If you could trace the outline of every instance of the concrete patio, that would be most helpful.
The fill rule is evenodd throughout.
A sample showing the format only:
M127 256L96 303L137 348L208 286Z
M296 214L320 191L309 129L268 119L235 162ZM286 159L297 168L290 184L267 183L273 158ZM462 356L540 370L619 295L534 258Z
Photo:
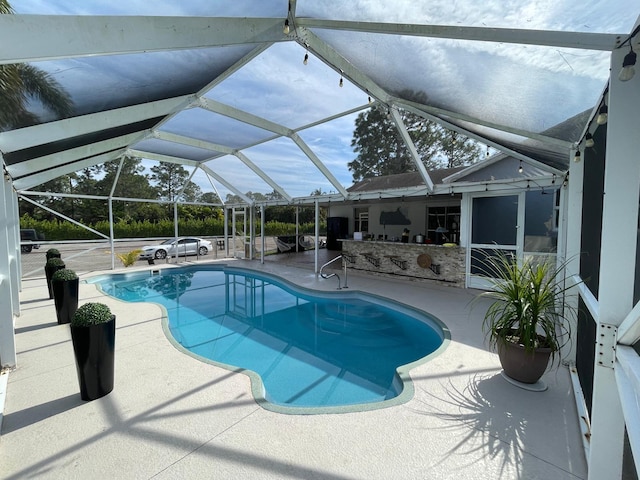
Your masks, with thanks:
M535 394L510 385L501 376L497 356L486 349L481 330L482 304L472 309L468 305L477 292L419 282L375 277L354 273L349 276L349 288L386 296L432 313L450 328L452 341L442 354L411 371L416 395L404 405L356 413L309 415L287 415L264 410L252 399L249 377L199 361L175 349L161 330L162 309L152 304L129 304L103 296L94 285L81 284L81 302L98 300L108 304L117 316L115 388L111 394L89 403L80 400L69 329L56 323L53 301L48 299L44 277L23 279L20 316L16 325L18 368L9 374L0 445L0 478L101 478L344 479L586 479L586 466L569 373L565 366L544 375L549 390ZM336 279L320 280L307 266L285 265L279 262L229 260L225 262L274 273L306 287L334 291Z

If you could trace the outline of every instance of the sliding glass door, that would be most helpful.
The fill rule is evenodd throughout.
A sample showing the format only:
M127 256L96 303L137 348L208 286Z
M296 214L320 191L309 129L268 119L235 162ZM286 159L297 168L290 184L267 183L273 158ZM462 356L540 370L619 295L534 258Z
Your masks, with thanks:
M486 266L487 259L497 255L507 255L518 261L526 257L541 259L551 256L555 258L557 247L559 217L559 189L542 189L502 195L482 195L472 196L470 208L470 226L469 247L467 251L467 272L469 280L469 287L486 289L491 284L486 280L494 275Z

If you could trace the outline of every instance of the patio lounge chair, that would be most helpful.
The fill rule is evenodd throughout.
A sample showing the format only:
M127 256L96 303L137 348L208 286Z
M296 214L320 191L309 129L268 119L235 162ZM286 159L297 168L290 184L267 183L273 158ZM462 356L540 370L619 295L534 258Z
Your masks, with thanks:
M294 243L290 243L286 242L279 237L275 237L275 242L279 252L281 253L288 252L295 248L296 244Z
M298 241L299 245L302 249L303 250L313 249L315 245L315 241L312 237L300 236Z

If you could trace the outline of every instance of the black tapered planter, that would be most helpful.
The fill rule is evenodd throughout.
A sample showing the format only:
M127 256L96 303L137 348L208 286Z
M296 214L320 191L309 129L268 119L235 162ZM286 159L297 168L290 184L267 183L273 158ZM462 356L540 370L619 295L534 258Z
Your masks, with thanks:
M66 324L70 323L72 318L78 307L79 287L79 279L77 278L71 280L53 280L51 281L58 324Z
M111 320L101 324L86 326L70 326L81 396L82 400L93 400L106 395L113 390L114 382L114 358L115 336L115 315L112 315Z
M50 300L54 298L53 293L51 282L53 274L58 270L65 268L65 264L63 263L60 265L45 265L45 272L48 290Z

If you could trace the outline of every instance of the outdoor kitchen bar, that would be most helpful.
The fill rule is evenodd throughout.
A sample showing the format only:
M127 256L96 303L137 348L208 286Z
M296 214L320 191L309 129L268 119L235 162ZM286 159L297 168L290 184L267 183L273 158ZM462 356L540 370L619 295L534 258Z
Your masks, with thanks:
M461 287L465 286L465 248L457 246L448 246L429 244L368 240L359 240L341 239L343 260L348 268L386 275L402 276L422 279L426 279Z

